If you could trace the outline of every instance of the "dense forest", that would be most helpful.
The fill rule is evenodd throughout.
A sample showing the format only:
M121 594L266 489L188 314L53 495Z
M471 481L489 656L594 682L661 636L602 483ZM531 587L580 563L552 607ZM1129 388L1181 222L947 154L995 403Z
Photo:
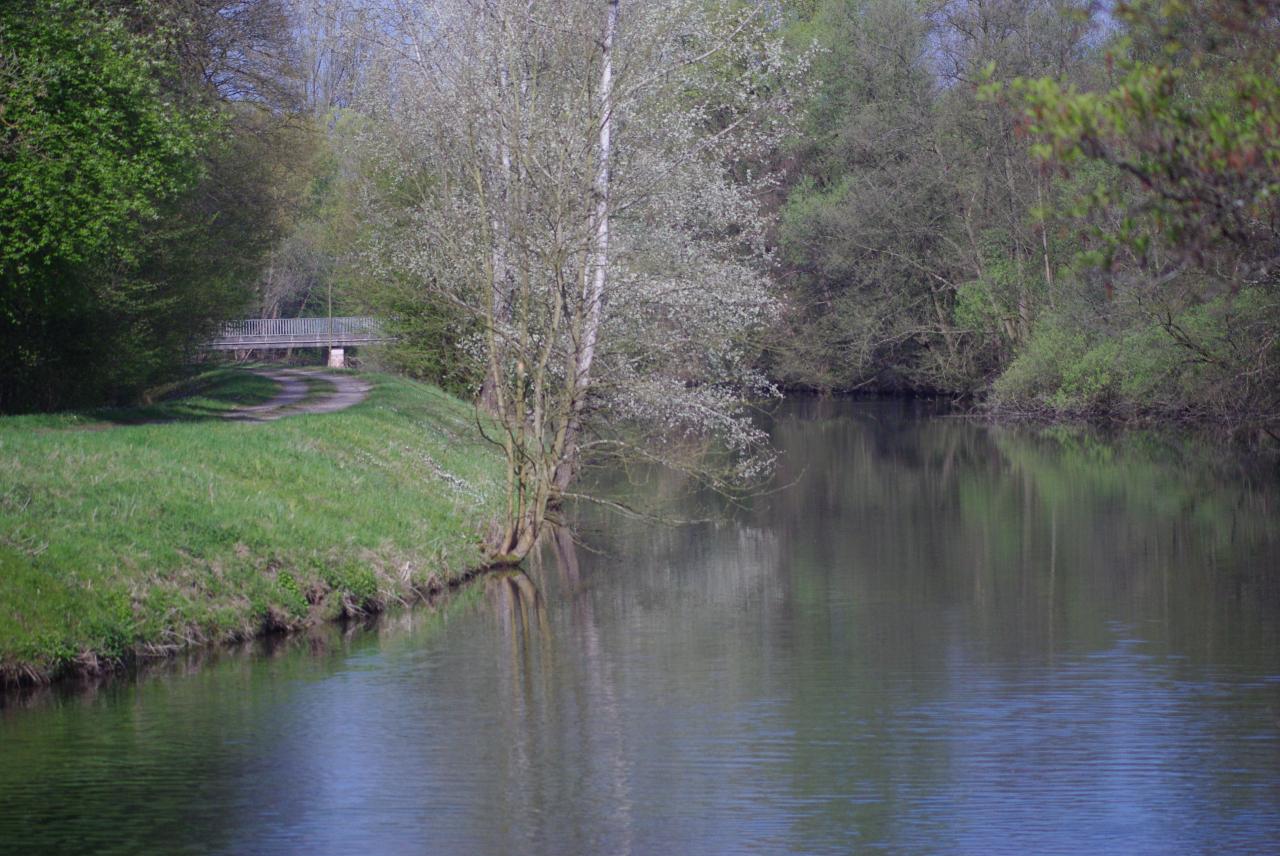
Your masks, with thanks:
M14 0L0 10L0 332L10 347L0 382L0 409L10 412L127 401L174 377L220 319L368 311L390 319L401 339L383 358L405 372L475 396L511 372L512 408L536 407L528 367L562 362L543 323L560 312L573 332L603 324L591 395L574 393L551 434L580 431L588 398L608 420L646 418L662 430L689 429L730 400L786 389L939 393L973 398L1000 412L1195 420L1247 437L1280 433L1280 5L1242 0L1148 0L1109 7L1071 0L798 0L774 3L572 2L558 12L580 41L522 28L505 3L360 3L335 0ZM537 301L606 267L600 224L613 225L607 260L611 285L573 312ZM743 450L759 440L739 426L725 432ZM564 131L588 127L589 153Z
M1277 429L1280 234L1280 30L1276 4L1232 2L1122 4L1114 8L1049 0L922 4L901 0L821 4L797 32L824 45L781 210L781 243L791 305L789 328L773 370L785 383L835 389L873 388L975 393L1003 410L1205 419L1231 427Z

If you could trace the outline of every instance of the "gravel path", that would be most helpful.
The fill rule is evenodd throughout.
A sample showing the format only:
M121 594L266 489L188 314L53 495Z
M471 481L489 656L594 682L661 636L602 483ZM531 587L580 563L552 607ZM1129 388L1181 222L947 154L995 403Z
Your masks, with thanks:
M280 384L280 389L274 397L262 404L235 408L227 412L224 419L249 422L264 422L299 414L336 412L358 404L366 398L371 386L367 382L348 374L291 369L255 370L255 374L268 378ZM304 378L319 378L333 385L333 391L320 393L306 401L311 389Z

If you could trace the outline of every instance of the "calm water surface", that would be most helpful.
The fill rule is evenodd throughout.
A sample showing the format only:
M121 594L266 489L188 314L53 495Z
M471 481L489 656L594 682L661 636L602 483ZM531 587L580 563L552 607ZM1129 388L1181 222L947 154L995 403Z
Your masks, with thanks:
M633 521L601 520L584 536L590 551L561 539L523 576L491 576L439 612L403 614L368 630L289 640L262 657L225 653L88 693L7 700L0 714L0 851L135 853L1015 853L1280 853L1280 495L1274 470L1192 454L1136 437L1111 443L1068 432L1038 434L931 417L906 404L807 403L790 406L773 426L784 455L780 480L797 486L740 510L732 523L663 529ZM676 485L658 480L636 490L674 494Z

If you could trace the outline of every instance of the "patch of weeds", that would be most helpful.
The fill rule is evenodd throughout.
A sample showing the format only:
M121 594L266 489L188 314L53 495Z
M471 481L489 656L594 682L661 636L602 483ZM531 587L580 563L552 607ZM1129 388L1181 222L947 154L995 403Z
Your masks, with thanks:
M277 574L276 581L279 592L279 599L281 604L293 618L300 619L306 616L309 606L307 599L295 577L290 573L286 571Z
M347 562L331 566L324 571L324 579L334 590L351 598L358 607L375 600L378 593L378 580L372 569L357 562Z

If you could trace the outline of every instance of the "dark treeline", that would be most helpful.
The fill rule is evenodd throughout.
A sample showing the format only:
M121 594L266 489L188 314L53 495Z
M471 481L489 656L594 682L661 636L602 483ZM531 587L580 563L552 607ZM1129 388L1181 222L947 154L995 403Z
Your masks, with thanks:
M781 209L780 236L792 313L772 369L783 383L810 388L932 391L981 395L1004 411L1197 419L1239 430L1275 432L1280 424L1280 47L1280 5L1239 0L1145 2L1105 9L1079 0L820 0L799 10L795 38L822 45L804 133L792 151L791 184Z
M300 200L294 177L314 143L303 115L304 100L290 18L282 0L147 0L15 0L0 7L0 250L0 337L5 342L6 364L0 375L0 411L18 411L126 401L172 376L190 358L192 344L219 320L245 309L260 271Z

